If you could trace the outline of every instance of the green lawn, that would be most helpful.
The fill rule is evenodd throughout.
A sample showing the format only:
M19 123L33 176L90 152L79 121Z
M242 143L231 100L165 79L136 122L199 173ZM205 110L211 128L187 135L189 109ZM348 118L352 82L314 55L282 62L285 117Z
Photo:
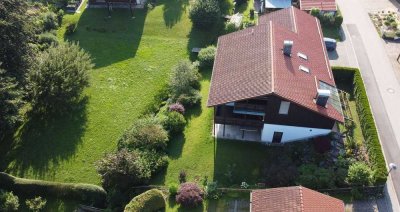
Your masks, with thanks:
M63 33L65 24L75 20L79 22L75 35L64 39L78 41L81 46L93 56L96 67L90 74L90 85L84 92L86 97L79 108L67 115L60 115L50 118L32 118L21 128L15 137L14 145L6 157L7 165L6 171L19 176L66 182L78 182L99 184L100 180L94 168L94 163L103 156L104 152L113 151L116 147L116 141L123 131L140 115L145 111L147 106L153 102L154 97L167 81L171 69L178 61L189 57L189 49L194 46L202 47L206 44L215 41L215 36L210 36L206 33L198 33L191 29L191 24L186 11L187 1L160 1L152 11L134 10L135 19L131 18L129 10L121 9L113 9L112 18L107 18L107 9L86 9L80 14L66 16L64 26L60 29L59 37L64 38ZM180 157L177 152L175 158Z

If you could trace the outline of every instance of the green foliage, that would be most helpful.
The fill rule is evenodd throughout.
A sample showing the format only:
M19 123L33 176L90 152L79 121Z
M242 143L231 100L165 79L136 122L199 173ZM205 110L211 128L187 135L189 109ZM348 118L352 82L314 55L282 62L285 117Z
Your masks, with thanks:
M32 196L38 195L43 196L47 196L62 199L69 199L78 200L86 204L92 205L103 206L106 198L106 193L104 189L96 185L79 183L75 184L71 183L62 183L29 179L19 178L0 172L0 187L5 189L14 191L17 195Z
M350 76L353 72L353 90L357 108L357 112L359 115L361 125L361 129L364 137L366 146L368 151L369 158L372 168L374 175L375 185L381 185L386 183L387 175L386 163L384 158L374 120L362 78L359 70L354 68L340 67L333 67L333 71L336 75L337 71L342 76L337 79L343 79L347 78L347 80L352 79L343 76Z
M124 212L141 212L156 211L160 211L164 210L166 205L164 197L161 191L156 189L151 189L133 198L126 206Z
M315 17L319 17L320 13L320 10L317 8L312 8L310 12L311 15Z
M172 101L181 103L186 106L196 104L200 101L201 97L197 89L201 88L200 87L200 75L197 66L193 65L187 60L182 60L176 65L172 71L171 80L170 78L169 86L171 98Z
M168 189L170 196L175 196L177 194L178 190L178 185L174 183L172 185L171 183L168 187Z
M190 10L189 16L195 27L202 29L207 29L211 28L219 21L221 14L220 8L217 0L203 0L199 1L195 1Z
M27 199L25 203L26 203L27 207L32 211L37 212L43 209L45 206L47 202L47 200L42 198L42 197L39 196L32 199Z
M239 6L245 3L247 3L248 0L235 0L236 4L236 6Z
M0 3L0 63L2 62L1 68L5 69L8 73L8 75L13 75L19 82L23 75L26 69L29 65L29 60L30 50L29 43L33 38L33 31L31 26L30 19L27 15L27 7L28 9L27 1L15 0L1 0Z
M158 150L163 150L167 147L168 137L168 133L159 122L159 121L152 117L147 117L149 118L144 118L136 120L130 129L127 130L118 141L118 148L120 149L125 148L134 149L149 150L153 149Z
M58 41L57 37L53 33L47 32L45 33L41 33L43 34L38 35L38 44L39 44L42 46L39 48L43 50L48 48L53 45L53 46L57 46L59 42Z
M15 79L6 75L4 70L0 70L0 128L0 140L2 140L7 134L11 134L21 121L21 116L19 111L23 104L22 97L23 99L23 91L19 88L17 83Z
M201 49L198 55L198 59L201 67L212 67L213 65L216 52L216 47L214 46L208 46L208 47Z
M64 11L61 9L60 8L57 12L57 15L58 25L61 26L63 17L64 15Z
M225 26L224 33L227 34L234 32L239 30L234 23L229 22L225 24Z
M14 195L13 192L6 192L2 190L0 190L0 211L18 211L19 206L19 200L18 196Z
M167 165L167 158L164 154L153 151L143 151L135 150L129 151L126 149L122 149L114 153L110 153L106 154L104 158L97 162L96 167L98 172L102 178L102 183L104 187L108 189L116 187L122 189L124 189L130 186L139 185L143 184L148 182L153 174L159 170Z
M43 29L43 31L48 31L57 29L59 25L58 24L59 20L57 16L54 12L49 12L51 11L44 13L41 18L42 25Z
M67 42L56 46L52 46L39 55L28 74L28 79L31 103L33 108L33 112L37 113L56 112L61 112L66 109L78 100L82 91L88 84L88 73L92 68L93 66L90 55L80 48L77 44Z
M215 180L215 182L207 182L206 186L204 188L204 192L205 198L212 199L218 199L220 195L217 189L218 188L218 184Z
M67 23L66 30L65 34L67 35L71 35L75 32L77 24L75 23L77 22L73 22L68 24Z
M372 184L372 172L370 168L366 163L362 162L356 162L352 164L351 164L348 170L348 175L346 179L346 181L350 184L354 186L367 186Z
M336 16L335 14L334 22L334 26L338 28L341 27L341 26L343 22L343 17L340 11L341 10L338 10Z
M160 119L163 126L170 134L171 135L175 135L183 132L184 129L186 124L186 121L183 115L177 112L173 111L171 112L167 112L160 116Z
M308 165L304 165L300 166L299 171L299 176L297 180L297 183L306 187L314 189L329 188L333 188L334 186L334 180L333 182L334 176L332 170L327 169L318 167L316 165L312 164L306 164Z

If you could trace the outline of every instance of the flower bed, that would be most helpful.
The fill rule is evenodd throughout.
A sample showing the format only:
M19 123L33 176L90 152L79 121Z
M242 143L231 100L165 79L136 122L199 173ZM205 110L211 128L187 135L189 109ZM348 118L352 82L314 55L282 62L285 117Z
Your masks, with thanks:
M389 10L382 10L384 11L372 12L374 13L369 13L369 15L380 35L385 39L391 39L395 40L400 39L400 30L398 25L400 24L400 16L398 12L397 11Z

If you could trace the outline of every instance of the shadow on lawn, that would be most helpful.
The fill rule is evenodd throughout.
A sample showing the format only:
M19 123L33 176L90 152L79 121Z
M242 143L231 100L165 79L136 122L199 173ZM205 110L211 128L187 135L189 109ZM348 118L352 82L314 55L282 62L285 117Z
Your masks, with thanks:
M103 67L121 61L135 57L137 51L142 37L147 11L143 9L134 10L134 18L132 18L129 9L114 9L112 13L112 17L108 19L108 11L104 8L92 9L85 9L78 22L76 31L73 35L64 37L64 39L69 40L78 41L80 46L91 54L94 59L95 64L97 68Z
M210 45L214 45L216 46L218 39L219 35L223 33L223 24L224 23L220 22L214 28L207 30L201 30L194 27L193 26L188 36L189 38L188 44L187 46L187 50L190 55L190 60L194 61L195 60L197 59L197 53L193 53L191 52L193 48L204 48Z
M163 4L163 16L165 24L167 27L172 28L176 23L180 21L183 13L186 12L186 9L189 4L189 0L164 0L166 1L161 1L158 3Z
M67 114L63 115L56 114L51 116L49 115L45 117L41 116L35 116L29 117L27 122L22 126L16 134L14 143L6 157L10 163L6 171L18 176L23 177L28 171L34 175L41 178L51 178L56 174L51 172L50 166L58 166L61 161L66 160L73 156L78 146L81 142L81 137L86 129L86 106L88 99L84 98L79 104ZM62 137L58 135L67 135Z

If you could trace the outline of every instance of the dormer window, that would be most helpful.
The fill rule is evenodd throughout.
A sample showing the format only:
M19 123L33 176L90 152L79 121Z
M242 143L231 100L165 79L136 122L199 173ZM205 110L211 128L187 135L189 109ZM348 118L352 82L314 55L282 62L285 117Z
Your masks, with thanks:
M299 55L297 56L305 60L309 60L308 59L307 55L304 54L300 52L299 51L297 55Z
M299 70L300 70L304 72L309 73L310 71L310 69L302 65L299 66Z

